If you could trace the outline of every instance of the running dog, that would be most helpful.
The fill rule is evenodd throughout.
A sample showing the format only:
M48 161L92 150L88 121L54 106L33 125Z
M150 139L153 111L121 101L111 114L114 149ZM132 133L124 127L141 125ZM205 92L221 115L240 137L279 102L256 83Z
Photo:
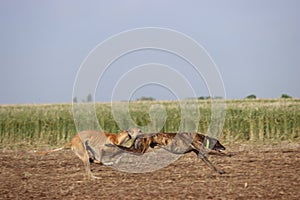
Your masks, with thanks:
M90 169L90 159L96 163L101 163L103 153L113 147L106 146L106 144L112 144L120 146L127 142L131 139L131 135L135 136L141 133L140 129L133 128L126 131L122 131L121 133L117 134L102 132L91 130L83 131L78 133L72 138L70 142L66 143L63 147L47 151L35 152L33 153L42 154L47 154L58 151L62 150L71 146L72 151L81 159L85 167L86 175L86 179L94 179L99 178L93 175ZM113 148L117 149L116 147Z
M138 135L134 141L133 145L130 148L118 145L117 146L121 149L127 151L131 151L132 153L139 154L143 154L150 148L159 147L164 149L172 153L177 154L185 154L191 152L196 153L198 157L202 159L212 170L220 174L225 172L217 169L207 158L207 154L213 154L225 156L233 156L230 154L225 154L221 152L226 149L217 139L210 137L194 132L183 132L181 133L162 133L142 134Z

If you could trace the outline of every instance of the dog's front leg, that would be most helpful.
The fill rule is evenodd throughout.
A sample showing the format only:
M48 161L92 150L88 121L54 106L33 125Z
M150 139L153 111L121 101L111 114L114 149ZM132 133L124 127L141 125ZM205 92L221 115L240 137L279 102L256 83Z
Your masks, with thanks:
M214 151L209 151L208 154L211 155L222 156L227 157L231 157L236 155L236 153L228 153L220 152L216 151L218 152Z
M205 155L200 152L199 151L198 157L202 159L206 164L208 166L214 171L220 174L224 174L225 172L223 170L219 170L210 162L206 156L207 155Z
M99 148L98 147L96 151L95 149L95 160L92 161L97 164L102 164L101 159L102 161L103 150Z

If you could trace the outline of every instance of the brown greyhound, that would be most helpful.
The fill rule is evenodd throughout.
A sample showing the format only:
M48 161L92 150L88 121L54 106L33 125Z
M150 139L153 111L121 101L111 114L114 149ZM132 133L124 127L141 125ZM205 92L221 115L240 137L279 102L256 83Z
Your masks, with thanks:
M117 134L102 132L91 130L83 131L78 133L72 138L70 142L66 143L63 147L47 151L34 152L40 154L46 154L62 150L71 146L72 151L81 159L84 164L86 173L86 179L93 179L98 178L91 173L90 166L90 158L96 163L101 163L102 158L102 154L107 150L112 148L105 145L107 144L122 145L131 139L131 135L135 136L140 133L140 129L134 128L127 131L122 131L121 133Z

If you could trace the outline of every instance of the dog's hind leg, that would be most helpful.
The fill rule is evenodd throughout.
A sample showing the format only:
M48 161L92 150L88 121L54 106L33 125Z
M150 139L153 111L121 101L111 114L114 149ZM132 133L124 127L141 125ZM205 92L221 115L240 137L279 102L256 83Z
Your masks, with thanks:
M91 171L90 166L89 156L87 150L86 152L85 146L81 143L78 144L80 145L72 146L72 150L75 154L77 156L81 159L84 165L86 174L86 178L89 180L93 179L97 179L99 177L94 176Z
M89 157L87 153L87 151L82 159L83 162L85 167L86 175L88 180L100 179L102 178L93 175L90 168L90 164Z

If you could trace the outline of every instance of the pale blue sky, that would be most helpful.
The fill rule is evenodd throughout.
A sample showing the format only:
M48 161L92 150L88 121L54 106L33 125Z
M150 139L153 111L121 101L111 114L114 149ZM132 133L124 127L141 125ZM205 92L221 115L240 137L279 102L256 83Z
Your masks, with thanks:
M299 82L300 68L300 1L294 0L258 0L196 1L154 0L150 1L134 0L110 1L24 1L2 0L0 6L0 104L21 103L40 103L71 102L73 86L80 65L92 49L107 38L118 33L129 29L145 27L159 27L177 30L193 38L199 43L204 46L218 67L223 79L227 98L243 98L250 94L255 94L261 98L274 98L286 93L294 97L300 97L300 86ZM172 99L174 95L163 89L158 89L157 85L135 92L136 97L148 94L158 99ZM207 92L203 86L203 81L194 79L187 69L185 77L195 84L199 81L199 88L195 88L198 96L206 96ZM110 97L103 93L95 95L97 101L108 101ZM145 62L151 62L156 53L145 54ZM134 65L136 59L132 56L126 62L128 66ZM162 60L167 59L163 56L155 59ZM109 94L110 87L105 88ZM114 70L119 71L117 65ZM137 60L143 61L140 56Z

